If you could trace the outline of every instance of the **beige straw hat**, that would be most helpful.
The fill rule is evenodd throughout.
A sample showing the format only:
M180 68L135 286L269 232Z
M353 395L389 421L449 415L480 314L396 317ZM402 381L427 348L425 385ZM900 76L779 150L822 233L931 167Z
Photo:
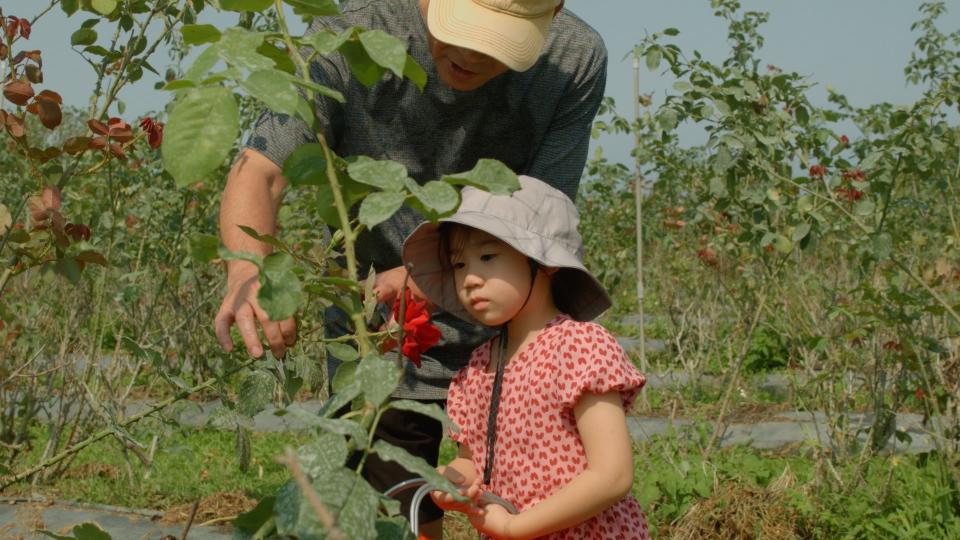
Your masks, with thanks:
M559 268L552 278L553 298L559 309L579 321L593 320L611 306L611 301L600 282L584 267L582 238L578 231L579 217L575 206L564 193L532 177L520 176L521 189L508 196L498 195L466 186L461 192L462 203L456 213L439 221L460 224L484 231L501 240L545 267ZM439 224L426 222L422 224L409 235L403 244L402 255L404 264L410 267L410 277L431 302L459 318L478 324L468 313L458 299L451 268L443 259L440 242Z
M536 63L544 44L556 7L561 4L561 0L429 0L427 23L432 35L442 42L476 51L495 58L514 71L526 71Z

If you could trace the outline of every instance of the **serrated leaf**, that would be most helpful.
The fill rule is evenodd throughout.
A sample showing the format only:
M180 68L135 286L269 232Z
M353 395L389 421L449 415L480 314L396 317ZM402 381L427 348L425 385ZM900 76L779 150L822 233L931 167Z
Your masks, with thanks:
M352 362L359 359L359 354L355 348L345 343L328 343L326 347L328 354L333 357L342 362Z
M434 419L441 422L446 430L460 431L458 426L449 418L441 407L434 403L425 403L409 400L395 400L388 404L389 408L414 412Z
M349 452L347 443L341 435L329 433L324 433L314 440L300 447L297 451L297 458L305 473L312 478L316 478L326 472L343 466L346 462Z
M202 51L193 62L189 69L184 73L184 79L200 82L206 75L220 60L217 44L213 44Z
M178 186L184 186L203 179L225 161L239 134L239 107L232 93L226 88L208 87L188 90L182 98L175 102L165 129L161 150L165 168L175 180Z
M230 65L252 71L259 70L272 70L274 64L271 59L256 52L263 42L265 37L264 33L249 31L241 28L233 27L226 30L217 44L217 51L220 57Z
M246 80L241 82L241 86L253 97L275 112L299 117L309 124L312 115L312 110L295 88L291 81L291 77L284 72L274 69L254 70ZM310 113L305 113L308 109Z
M333 16L341 14L339 8L333 0L282 0L293 8L295 14L299 15L324 16Z
M358 474L343 468L338 468L325 473L311 484L313 488L328 511L337 517L337 526L345 538L353 540L375 540L377 532L374 524L377 515L378 495ZM282 488L275 504L277 532L282 535L291 535L298 538L326 538L325 530L320 524L308 502L295 483L290 482Z
M184 25L181 30L185 44L195 45L206 43L214 43L220 40L222 34L215 26L208 24L194 24L190 25Z
M401 163L388 160L375 160L365 156L361 156L348 166L348 174L356 181L373 186L385 191L401 191L408 176L407 168Z
M408 189L427 211L437 217L441 217L447 214L454 212L458 207L460 203L460 199L459 192L448 183L443 181L431 181L421 186L413 180L408 178L406 184Z
M480 159L472 170L464 172L445 176L441 179L452 184L469 185L489 192L496 195L509 195L513 192L520 189L520 185L516 175L511 169L501 162L491 159Z
M371 59L365 48L359 41L350 40L343 43L339 49L341 53L347 61L349 67L355 78L365 86L370 87L379 82L385 73L385 69Z
M365 448L367 443L368 434L360 424L351 420L335 419L327 418L303 409L297 406L291 406L286 409L290 416L304 423L309 427L320 429L322 431L344 436L350 436L357 448Z
M407 195L402 192L375 192L364 198L361 204L358 219L361 224L370 229L388 219L398 210L402 207ZM453 190L449 185L441 182L440 184Z
M302 297L302 290L301 283L298 277L293 271L293 259L288 253L272 253L264 258L263 270L260 275L260 287L257 297L261 306L272 320L281 321L293 316L299 307Z
M388 360L376 354L370 354L362 359L355 374L356 381L360 386L366 399L375 407L379 407L393 392L399 384L402 371L394 361Z
M325 56L330 54L335 51L352 36L355 30L354 28L349 28L338 33L333 32L329 30L321 30L303 38L302 42L313 48L317 53Z
M432 486L442 491L453 494L460 498L459 491L457 487L445 477L438 473L436 469L422 458L413 455L402 448L392 445L382 440L377 440L371 449L383 460L397 463L405 469L423 478Z
M276 384L276 380L273 375L266 371L262 370L257 370L249 373L243 380L241 384L238 396L238 408L241 413L251 417L254 416L266 408L266 406L272 402L273 394Z
M398 77L402 77L404 73L407 55L406 47L399 39L381 30L370 30L359 33L359 40L372 60L381 66L390 70Z
M412 56L407 55L403 72L404 76L410 80L422 91L426 85L427 79L427 73L416 61Z

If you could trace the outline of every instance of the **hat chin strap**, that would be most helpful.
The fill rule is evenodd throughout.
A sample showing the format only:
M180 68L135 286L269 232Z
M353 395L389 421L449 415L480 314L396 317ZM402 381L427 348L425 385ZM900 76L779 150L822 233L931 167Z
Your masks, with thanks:
M498 347L497 366L492 390L491 401L488 419L487 440L487 452L482 484L489 486L492 474L496 436L497 417L498 413L503 374L504 374L506 345L508 340L508 326L512 318L501 325ZM517 312L519 314L525 307L530 300L539 271L541 265L532 258L528 258L531 274L530 286L525 301Z

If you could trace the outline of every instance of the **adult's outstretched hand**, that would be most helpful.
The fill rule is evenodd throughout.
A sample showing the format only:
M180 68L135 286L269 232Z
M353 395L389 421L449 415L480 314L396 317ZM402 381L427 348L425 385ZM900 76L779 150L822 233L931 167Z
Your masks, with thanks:
M216 336L223 350L230 353L234 348L230 327L236 324L248 353L254 357L260 358L265 350L258 329L258 324L274 357L282 358L288 348L296 343L296 322L294 318L289 318L282 321L272 321L257 301L257 294L260 287L258 269L250 263L249 267L238 265L232 266L228 277L226 294L214 321Z

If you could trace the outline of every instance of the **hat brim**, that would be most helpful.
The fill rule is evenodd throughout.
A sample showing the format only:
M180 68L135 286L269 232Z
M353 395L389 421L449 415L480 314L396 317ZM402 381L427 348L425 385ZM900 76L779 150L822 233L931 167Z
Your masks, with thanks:
M577 320L586 321L592 320L608 309L613 304L601 283L583 266L576 254L571 252L569 248L531 232L512 225L499 218L478 212L460 212L440 221L455 223L481 230L503 241L521 253L532 258L545 267L576 270L576 276L566 275L568 290L554 291L567 297L566 307L570 316ZM412 265L410 275L416 285L431 302L455 316L475 324L479 324L460 303L455 284L448 266L443 264L440 242L439 224L426 222L422 224L411 233L403 245L403 259Z
M538 17L519 17L487 9L470 0L429 0L427 21L430 32L438 40L448 44L473 50L490 56L501 62L513 71L523 72L531 68L540 56L554 14L550 12Z

